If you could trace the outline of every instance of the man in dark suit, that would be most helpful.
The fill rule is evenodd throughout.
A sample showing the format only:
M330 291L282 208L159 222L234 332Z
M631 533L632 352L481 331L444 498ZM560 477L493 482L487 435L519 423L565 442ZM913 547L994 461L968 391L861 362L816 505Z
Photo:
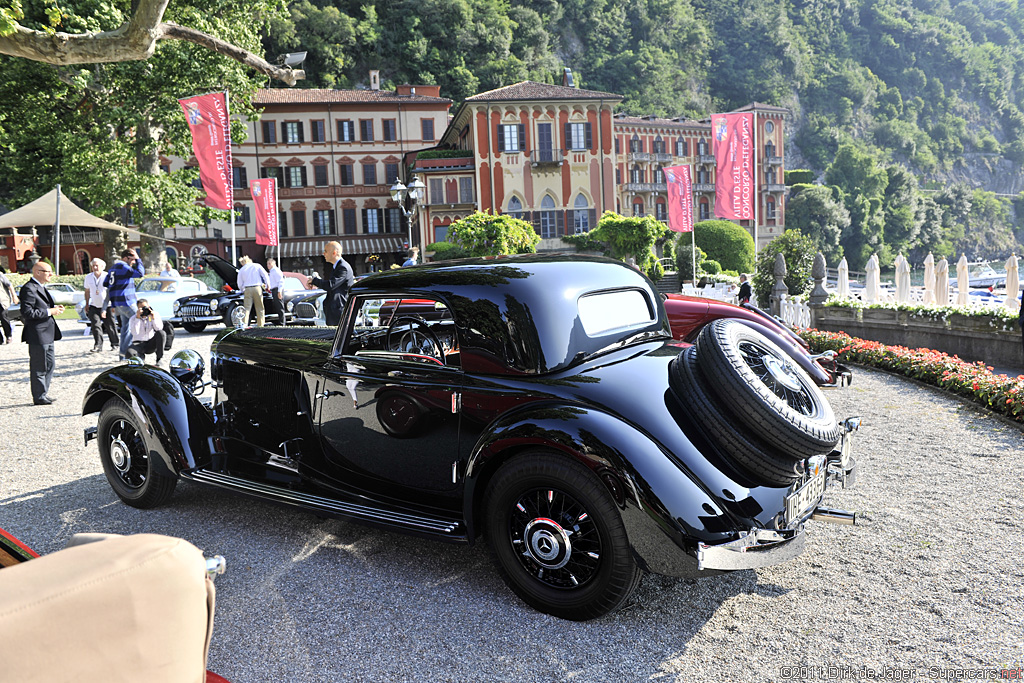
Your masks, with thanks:
M40 260L32 269L32 276L20 290L21 316L24 327L22 340L29 345L31 391L34 405L49 405L55 400L47 394L55 365L54 341L61 339L62 334L53 316L64 312L64 305L55 305L52 297L44 285L52 279L54 274L51 266Z
M314 276L310 281L310 288L317 287L324 289L326 293L324 301L324 312L327 326L337 326L340 321L349 290L354 280L352 268L341 256L341 244L335 240L325 244L323 255L329 267L324 277Z

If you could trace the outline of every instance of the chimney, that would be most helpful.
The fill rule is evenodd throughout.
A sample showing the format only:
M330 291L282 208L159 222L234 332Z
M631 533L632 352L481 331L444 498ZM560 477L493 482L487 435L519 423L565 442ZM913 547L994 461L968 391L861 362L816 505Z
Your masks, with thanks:
M370 78L370 90L379 91L380 89L379 70L370 70L369 74Z
M563 86L575 88L576 86L574 80L572 71L570 67L565 67L563 73Z

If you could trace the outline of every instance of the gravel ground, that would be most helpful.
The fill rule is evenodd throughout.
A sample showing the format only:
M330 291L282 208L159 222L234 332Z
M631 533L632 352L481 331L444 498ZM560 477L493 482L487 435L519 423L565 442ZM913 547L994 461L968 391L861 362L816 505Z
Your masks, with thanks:
M79 415L84 390L96 373L116 359L110 351L97 358L78 324L64 320L65 339L58 343L53 406L31 406L25 345L0 345L0 524L42 553L57 551L76 532L162 533L183 537L208 552L228 557L228 573L218 579L218 610L209 667L236 683L264 681L697 681L864 680L875 674L898 680L964 677L985 667L1024 667L1024 473L1024 432L940 392L875 371L856 368L853 387L827 392L839 416L860 415L865 420L854 446L861 473L856 488L829 492L827 504L860 512L857 527L811 523L805 554L786 565L693 581L647 576L630 606L590 624L566 622L529 610L504 586L484 546L450 546L293 511L192 484L180 483L172 502L161 510L139 511L120 504L105 481L94 444L83 449L82 430L96 421ZM180 333L174 346L208 352L215 330L196 335Z

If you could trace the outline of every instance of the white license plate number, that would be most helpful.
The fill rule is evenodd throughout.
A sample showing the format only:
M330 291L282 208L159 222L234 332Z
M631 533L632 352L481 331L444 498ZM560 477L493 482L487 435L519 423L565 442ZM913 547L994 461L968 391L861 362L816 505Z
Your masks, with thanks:
M825 487L825 468L821 468L817 475L811 479L796 491L785 498L787 524L791 523L801 518L812 506L816 505L823 495Z
M195 320L195 318L191 316L187 316L183 318L183 321L187 323L193 323Z

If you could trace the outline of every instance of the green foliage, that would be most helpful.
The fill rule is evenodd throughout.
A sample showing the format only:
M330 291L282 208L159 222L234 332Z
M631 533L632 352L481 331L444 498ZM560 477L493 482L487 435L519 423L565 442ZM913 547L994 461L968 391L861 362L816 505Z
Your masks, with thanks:
M418 152L416 157L418 160L435 159L462 158L472 158L473 154L472 150L449 150L439 149L437 150L429 150Z
M468 255L465 250L458 246L449 242L437 242L426 245L426 252L435 252L428 258L432 261L452 260L465 257Z
M788 228L797 230L811 238L817 250L822 252L828 264L836 266L843 257L843 249L840 245L841 234L850 226L850 214L842 204L834 199L832 189L817 185L795 185L792 190L787 206L786 224Z
M535 252L540 239L531 225L525 221L506 215L493 215L477 211L473 214L450 224L447 241L462 249L465 256L503 255Z
M675 259L676 268L678 272L681 281L696 281L703 272L703 266L707 258L707 254L698 246L696 249L696 266L698 278L694 276L693 263L693 250L690 241L680 239L676 246Z
M786 230L784 234L771 241L758 255L752 286L758 301L766 306L769 301L771 292L775 282L774 267L777 254L781 253L786 261L787 271L784 281L791 296L797 296L809 290L811 285L811 268L817 251L813 241L796 230Z
M814 171L806 169L793 169L784 171L784 181L787 186L802 184L810 184L814 182L816 175Z
M562 238L576 247L578 251L602 251L605 255L624 261L633 258L638 268L652 279L657 280L664 276L664 270L653 250L655 243L669 232L668 227L652 216L634 217L626 217L607 210L599 220L597 227L582 235Z
M740 272L749 272L754 267L754 241L746 229L730 221L724 220L708 220L695 223L693 239L699 247L707 253L708 258L718 262L723 268ZM689 242L691 238L687 233L680 233L676 240Z
M716 275L720 273L722 269L718 261L711 259L705 259L702 265L704 272L709 275Z

